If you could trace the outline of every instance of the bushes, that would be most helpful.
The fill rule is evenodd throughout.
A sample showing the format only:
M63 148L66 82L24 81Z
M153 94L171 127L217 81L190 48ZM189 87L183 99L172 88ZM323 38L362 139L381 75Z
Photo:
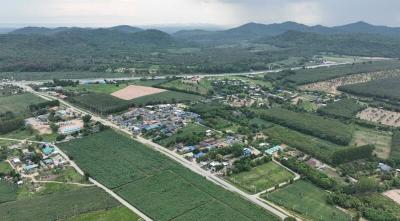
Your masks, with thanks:
M352 161L371 157L372 153L376 146L372 145L364 145L364 146L348 148L340 150L335 151L333 154L332 158L332 162L337 165L339 164L346 163Z
M281 160L281 163L287 167L303 175L309 180L316 185L321 187L325 189L331 189L336 186L336 182L325 174L317 170L302 162L297 161L297 160L293 158L291 159L285 160Z
M329 119L319 116L306 113L299 113L291 111L286 109L280 108L272 108L274 109L262 110L256 110L255 112L259 114L260 118L285 126L303 133L324 139L335 143L341 145L347 145L351 141L353 132L351 127L338 121L333 119Z
M36 104L32 104L28 107L30 111L36 111L47 107L51 107L58 106L60 105L59 100L51 100L53 101L48 101Z
M352 118L360 111L364 108L363 106L358 103L355 99L348 99L346 98L333 103L329 104L325 107L318 109L318 112L324 115L348 119Z
M393 133L392 139L392 143L391 148L390 158L395 161L395 162L400 164L400 130L395 130Z
M15 117L13 113L9 112L0 116L0 134L4 134L15 130L21 128L24 124L24 119L20 117Z

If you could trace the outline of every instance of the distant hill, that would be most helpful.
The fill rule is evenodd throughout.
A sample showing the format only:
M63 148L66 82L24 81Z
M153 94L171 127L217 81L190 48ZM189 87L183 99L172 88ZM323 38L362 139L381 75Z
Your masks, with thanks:
M56 34L62 32L79 29L82 30L89 30L106 29L114 31L117 31L125 33L134 33L139 32L144 30L142 29L126 25L119 25L121 26L116 26L108 28L86 28L66 27L49 28L45 27L26 27L14 30L8 33L13 34L19 34L30 35L34 34L39 35L51 35Z
M117 26L109 28L107 29L112 30L119 31L125 33L134 33L139 32L144 30L140 28L139 28L126 25L119 25L121 26Z

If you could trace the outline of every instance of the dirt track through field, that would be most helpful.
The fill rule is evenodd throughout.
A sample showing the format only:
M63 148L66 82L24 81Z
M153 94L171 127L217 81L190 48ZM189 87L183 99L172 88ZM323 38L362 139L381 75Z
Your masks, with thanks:
M141 97L149 95L156 94L166 91L167 90L157 88L141 86L131 85L129 86L128 86L123 89L117 91L111 94L112 96L125 100L130 100Z

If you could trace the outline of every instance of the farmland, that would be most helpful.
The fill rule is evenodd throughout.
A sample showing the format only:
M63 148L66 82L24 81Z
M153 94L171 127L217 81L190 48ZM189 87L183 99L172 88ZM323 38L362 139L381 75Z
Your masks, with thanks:
M320 116L304 113L299 113L285 109L281 108L272 108L274 109L262 110L256 110L255 113L259 115L263 119L291 128L304 133L324 139L342 145L347 145L350 141L352 137L352 130L351 126L342 123L336 120L332 119L328 119Z
M156 94L158 94L165 91L166 90L152 87L140 86L134 85L130 85L113 93L111 95L120 99L127 100L133 100L133 99L145 96Z
M199 79L195 81L179 79L175 80L173 80L159 85L159 87L171 90L180 91L185 91L190 93L194 93L198 94L205 95L209 94L212 90L212 86L210 81L205 79Z
M364 120L371 122L388 126L399 127L400 125L400 112L391 111L379 108L369 107L368 108L358 113L357 116L359 119Z
M327 141L312 137L313 136L306 135L288 128L283 127L276 124L275 126L268 128L263 132L274 140L278 142L284 143L292 147L300 150L322 160L329 162L334 151L345 148L345 147L334 144Z
M391 147L392 148L390 154L390 158L398 162L400 162L400 131L398 130L394 131L393 133Z
M188 218L194 221L206 216L213 217L209 220L217 218L208 213L199 214L195 208L211 207L220 212L224 211L221 216L235 217L231 220L275 220L275 218L262 209L219 187L207 181L202 177L195 174L147 147L111 130L107 130L81 139L63 143L61 148L76 161L85 172L108 187L113 189L129 202L155 220L183 219Z
M116 207L118 202L109 197L106 193L99 189L90 187L91 188L81 188L71 191L61 192L34 197L1 204L0 209L0 214L2 214L2 220L6 221L25 220L45 221L52 220L65 219L84 213Z
M124 207L116 207L111 209L92 212L87 213L79 215L79 216L68 219L65 221L137 221L141 219L135 214L134 214L128 209Z
M400 77L395 77L393 78L388 78L377 80L372 81L364 83L355 84L342 86L337 89L352 94L369 97L379 98L384 99L388 99L394 101L400 101Z
M349 119L355 117L357 113L363 109L363 106L360 104L354 99L342 99L338 101L337 101L319 109L318 112L325 115L330 116L341 118Z
M257 193L275 186L281 183L286 182L295 177L294 175L285 169L274 162L269 162L262 165L253 168L249 171L243 172L229 176L228 179L231 182L245 190L252 193Z
M120 73L93 72L79 72L81 71L67 72L58 71L54 72L12 72L6 73L4 72L0 73L0 78L6 78L10 79L12 78L16 80L25 80L29 81L46 80L50 80L55 78L60 79L75 79L98 78L108 78L129 77L129 75Z
M11 184L5 181L1 181L0 179L0 204L2 203L16 200L17 196L16 189L17 191L17 186L13 184Z
M353 140L351 141L351 145L354 146L362 146L366 145L371 144L375 146L375 154L380 158L384 159L388 159L391 152L391 134L390 132L380 131L375 129L371 129L360 127L356 127L354 133Z
M355 74L380 71L397 69L400 68L400 61L394 60L389 60L385 61L377 61L365 63L358 63L346 65L342 65L333 67L325 67L310 69L303 69L297 70L292 74L285 76L283 79L292 83L299 85L332 79L335 78Z
M73 103L75 103L88 109L88 110L103 114L108 114L122 111L126 110L130 107L135 106L141 106L168 103L186 102L200 99L202 97L195 95L172 91L167 91L160 93L136 98L132 100L123 100L108 94L100 93L91 93L75 96L69 99Z
M34 95L29 93L23 93L25 94L11 95L13 96L0 97L0 113L4 113L8 111L15 113L21 114L25 114L29 111L28 109L29 105L45 102L45 100Z
M327 193L311 184L302 180L297 182L277 191L263 195L264 198L293 211L309 219L316 220L321 220L340 221L351 220L351 217L342 211L331 205L326 202L327 198Z
M79 84L76 86L69 86L64 89L80 92L86 92L101 93L110 94L123 88L124 87L123 85L109 84Z

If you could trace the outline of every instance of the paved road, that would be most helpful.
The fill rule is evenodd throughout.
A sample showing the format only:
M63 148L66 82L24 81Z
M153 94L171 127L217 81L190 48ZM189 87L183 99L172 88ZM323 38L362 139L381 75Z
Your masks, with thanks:
M175 152L168 149L149 140L145 139L141 137L135 137L133 139L153 149L174 160L187 168L200 175L212 182L230 191L238 194L244 198L265 209L276 216L283 220L283 219L287 217L290 213L280 208L279 209L275 207L269 205L264 201L260 199L258 195L252 195L245 192L236 187L223 179L208 171L201 168L197 163L188 161L183 158ZM58 99L62 105L66 106L76 112L83 114L87 114L91 115L93 120L101 122L101 123L114 129L125 133L131 136L132 134L129 130L122 128L108 120L107 120L87 111L80 108L74 106L64 101L52 96L31 90L31 89L25 87L27 90L39 96L49 100L54 99ZM74 165L79 168L76 164ZM111 190L108 191L112 192Z

